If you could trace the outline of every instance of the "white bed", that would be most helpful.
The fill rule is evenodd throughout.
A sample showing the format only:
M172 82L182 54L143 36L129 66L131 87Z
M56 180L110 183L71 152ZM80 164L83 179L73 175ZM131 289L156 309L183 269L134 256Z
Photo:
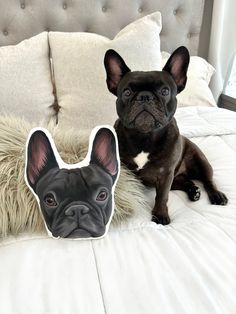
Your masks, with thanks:
M214 69L202 59L194 57L188 83L194 87L178 100L186 107L178 108L176 116L181 133L190 138L203 150L214 169L214 178L220 190L226 194L229 200L227 206L211 205L201 184L201 199L191 203L184 192L171 190L168 202L171 224L164 226L151 222L151 213L145 208L134 213L132 217L118 226L112 225L105 239L76 241L51 239L47 236L35 233L9 237L0 240L0 314L186 314L236 314L236 145L236 113L218 108L208 87ZM97 63L95 53L105 48L73 45L77 36L50 32L49 38L56 46L49 51L47 32L34 37L20 46L20 54L16 45L7 47L44 31L79 32L92 32L112 38L122 29L113 43L124 41L124 57L131 66L158 67L166 57L158 50L159 60L151 60L156 48L169 52L181 45L186 45L192 54L207 58L212 1L195 0L175 1L170 0L116 1L84 0L48 1L44 0L8 1L0 0L0 25L4 31L0 38L0 49L0 116L4 99L6 113L22 114L29 119L50 117L53 123L59 122L59 127L69 128L73 117L75 128L87 123L87 102L99 101L97 95L90 99L92 87L78 89L79 83L92 84L94 79L99 82L98 92L105 86L104 73L96 79ZM159 16L148 18L144 23L154 26L155 41L147 56L146 42L152 37L146 35L142 22L137 22L134 32L129 26L124 30L124 25L156 11L162 12L162 32ZM154 201L154 190L146 189L145 197L151 208ZM60 37L72 38L73 51L66 52L71 42L58 44ZM75 110L77 101L85 105L84 118ZM102 97L108 104L116 100L103 89ZM135 47L129 48L130 34L135 37L140 54ZM77 70L86 70L90 65L90 76L83 73L79 81ZM116 114L114 106L110 113L112 125ZM100 36L103 45L110 44L109 39ZM15 92L16 86L20 80L20 96ZM49 53L54 67L55 73L51 73ZM104 105L100 118L109 112ZM137 25L143 30L142 40L138 37L141 33ZM100 121L94 114L92 123ZM147 58L147 64L142 63L144 54ZM0 203L0 218L4 211ZM0 234L4 224L0 219ZM64 69L64 65L70 67L71 72ZM82 59L87 57L89 66ZM19 100L24 105L16 106ZM7 93L14 86L14 92ZM157 38L161 30L159 43Z
M182 133L198 144L207 156L213 167L215 180L219 188L230 198L226 207L210 205L204 190L198 202L190 202L184 192L171 191L168 205L172 222L167 226L157 225L149 220L150 216L137 215L119 228L112 228L103 240L83 241L54 240L44 236L23 236L19 238L9 238L0 244L0 295L1 313L51 313L106 313L139 314L148 313L200 314L205 313L234 314L236 309L235 291L236 287L236 129L236 114L226 110L215 108L192 107L178 109L176 116ZM147 198L151 199L152 191L148 191Z

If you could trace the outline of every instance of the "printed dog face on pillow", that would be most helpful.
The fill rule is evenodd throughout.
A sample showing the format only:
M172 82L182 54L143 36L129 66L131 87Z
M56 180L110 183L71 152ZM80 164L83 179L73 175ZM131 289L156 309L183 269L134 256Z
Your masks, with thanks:
M50 134L47 130L38 128L32 130L27 143L27 150L25 174L25 179L27 184L38 200L44 221L49 234L56 238L68 238L77 239L86 238L86 239L103 237L107 232L114 210L114 191L120 168L116 135L112 128L108 127L102 127L93 129L90 139L89 151L85 159L81 162L77 164L68 165L61 160Z

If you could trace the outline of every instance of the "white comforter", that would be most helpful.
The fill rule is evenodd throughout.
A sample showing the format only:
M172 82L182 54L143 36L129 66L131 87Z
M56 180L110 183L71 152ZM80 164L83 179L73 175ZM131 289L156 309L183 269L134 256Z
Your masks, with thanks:
M55 240L38 236L31 238L27 236L16 239L8 239L0 244L0 314L16 313L21 314L65 314L69 313L94 314L170 314L236 314L236 308L236 129L236 113L221 109L192 107L179 109L176 115L182 134L189 136L206 154L214 169L214 176L219 189L225 192L229 199L229 204L225 207L210 205L204 190L201 199L194 203L189 201L184 193L179 191L170 192L169 209L172 222L167 226L157 225L149 221L149 214L139 213L127 224L119 228L112 228L103 240L83 241ZM146 193L151 198L153 191Z

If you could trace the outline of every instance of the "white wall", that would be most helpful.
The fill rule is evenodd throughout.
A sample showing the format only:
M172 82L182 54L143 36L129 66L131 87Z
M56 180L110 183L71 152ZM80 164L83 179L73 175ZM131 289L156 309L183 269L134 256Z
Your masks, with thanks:
M208 60L215 67L217 71L212 80L210 85L214 95L217 100L223 89L232 60L233 56L236 51L236 0L214 0L213 10L212 25L210 45Z

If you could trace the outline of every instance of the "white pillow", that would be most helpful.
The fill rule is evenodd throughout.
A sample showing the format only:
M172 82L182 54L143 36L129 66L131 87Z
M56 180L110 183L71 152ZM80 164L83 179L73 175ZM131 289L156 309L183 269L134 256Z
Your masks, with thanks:
M90 129L99 124L109 124L113 125L117 118L115 102L117 98L108 91L106 84L106 78L104 64L104 56L106 51L111 48L117 51L122 57L130 68L134 70L160 70L162 61L160 50L160 43L159 34L161 30L161 15L158 11L135 21L120 31L113 40L107 38L96 34L86 33L69 33L49 32L49 41L51 49L54 70L58 101L61 108L58 116L59 126L68 128L73 127L77 129Z
M49 56L48 33L44 31L43 33L24 41L14 46L8 46L0 47L0 114L11 114L29 119L31 121L35 121L35 126L39 121L43 121L47 122L54 113L53 109L50 106L54 103L53 88L51 78Z
M211 65L204 59L200 57L196 56L190 56L190 62L187 74L188 80L187 78L187 83L185 89L181 93L177 95L178 107L193 106L212 106L216 107L217 106L214 98L209 86L208 86L212 76L215 72L215 70L212 65ZM162 52L162 66L163 68L169 57L171 55L166 52Z

